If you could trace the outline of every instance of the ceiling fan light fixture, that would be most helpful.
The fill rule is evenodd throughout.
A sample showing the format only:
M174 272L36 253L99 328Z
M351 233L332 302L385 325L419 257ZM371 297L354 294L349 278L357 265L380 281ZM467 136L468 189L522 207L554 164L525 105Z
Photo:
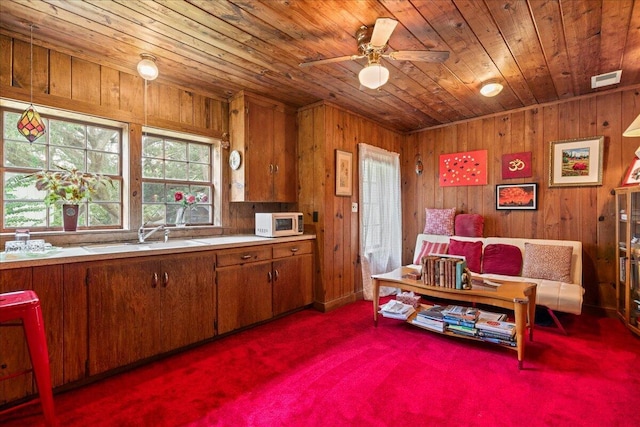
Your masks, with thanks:
M156 58L152 55L144 53L140 55L142 59L138 62L137 67L138 74L145 80L149 81L157 79L159 73L158 68L155 62Z
M359 80L362 85L370 89L376 89L384 85L388 81L389 75L389 70L378 62L371 62L364 67L359 73Z
M502 91L503 87L503 85L497 82L493 81L488 81L490 82L485 82L482 86L480 90L481 95L485 96L486 97L493 97L497 95Z

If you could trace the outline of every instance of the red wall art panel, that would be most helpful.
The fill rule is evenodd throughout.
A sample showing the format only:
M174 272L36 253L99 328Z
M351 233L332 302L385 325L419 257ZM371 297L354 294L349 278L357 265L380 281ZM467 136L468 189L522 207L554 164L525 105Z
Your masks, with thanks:
M502 179L507 179L531 177L532 175L532 168L531 166L532 152L521 152L519 153L504 154L502 157Z
M440 155L439 168L439 183L441 187L452 186L486 185L488 181L487 176L487 150L479 150L467 152Z

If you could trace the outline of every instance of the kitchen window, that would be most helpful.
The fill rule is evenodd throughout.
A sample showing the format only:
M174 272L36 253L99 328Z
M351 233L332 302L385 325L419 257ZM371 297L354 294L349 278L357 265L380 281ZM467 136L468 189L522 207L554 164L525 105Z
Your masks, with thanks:
M123 139L125 124L78 114L39 108L41 116L46 126L46 133L32 143L19 133L16 127L21 111L8 108L1 108L2 130L2 163L0 174L3 186L2 209L2 231L11 231L22 227L38 230L62 230L62 208L58 205L46 206L43 200L46 193L35 188L33 173L44 170L49 171L74 168L80 171L101 174L110 177L113 183L100 189L91 202L81 203L78 224L78 229L122 228L123 186L122 171Z
M213 163L216 145L214 140L186 134L152 131L144 135L142 141L142 223L147 225L174 224L180 223L179 218L183 213L187 225L213 225L213 205L214 187L212 183ZM182 197L178 201L175 193L180 193Z

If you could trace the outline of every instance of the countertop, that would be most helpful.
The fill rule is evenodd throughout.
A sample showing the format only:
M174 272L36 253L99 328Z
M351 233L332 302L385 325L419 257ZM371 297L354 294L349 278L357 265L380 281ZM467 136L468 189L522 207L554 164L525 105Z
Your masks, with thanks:
M276 244L316 239L315 234L305 234L293 236L272 238L251 235L228 235L213 237L186 239L169 239L167 243L155 241L140 243L113 243L59 248L54 247L42 254L32 253L0 253L0 270L18 268L71 263L78 262L117 259L175 253L184 253L225 249L261 245Z

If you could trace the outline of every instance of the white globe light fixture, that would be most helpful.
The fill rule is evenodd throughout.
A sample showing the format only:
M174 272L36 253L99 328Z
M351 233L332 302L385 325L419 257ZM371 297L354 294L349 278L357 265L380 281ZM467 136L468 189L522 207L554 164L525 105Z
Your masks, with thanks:
M480 92L483 96L488 97L493 97L497 95L502 91L503 87L503 85L499 83L494 81L490 81L483 84L481 90L480 88Z
M148 81L155 80L158 76L159 73L158 68L155 62L156 58L152 55L148 54L141 54L141 59L137 65L137 70L139 74L144 80Z
M388 80L389 76L389 70L378 62L369 62L359 73L359 80L362 85L370 89L376 89L380 87L385 84Z

